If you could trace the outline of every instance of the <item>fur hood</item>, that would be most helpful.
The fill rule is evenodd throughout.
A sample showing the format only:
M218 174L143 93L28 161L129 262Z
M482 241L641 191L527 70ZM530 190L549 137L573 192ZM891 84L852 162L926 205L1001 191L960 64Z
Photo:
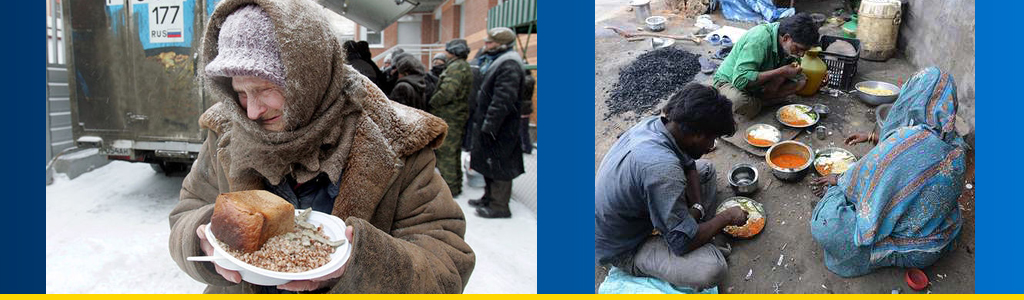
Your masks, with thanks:
M234 157L228 178L232 181L248 181L260 175L276 185L288 174L293 174L299 182L304 182L323 172L336 181L351 154L353 142L359 134L370 135L362 138L380 138L389 149L377 152L397 158L408 155L424 147L437 147L444 138L446 127L443 121L427 114L388 103L384 94L345 62L345 53L330 28L322 8L311 1L226 0L217 5L204 35L200 61L204 66L217 56L220 29L226 17L239 8L249 5L258 5L270 16L284 67L286 84L283 88L285 132L269 132L246 116L228 77L206 77L208 92L219 101L200 118L201 125L222 135L223 145ZM236 147L226 147L228 141Z

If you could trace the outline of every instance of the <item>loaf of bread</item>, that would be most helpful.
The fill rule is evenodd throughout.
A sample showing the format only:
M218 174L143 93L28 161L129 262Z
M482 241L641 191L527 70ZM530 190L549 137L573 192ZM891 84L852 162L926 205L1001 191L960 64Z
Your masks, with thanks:
M264 190L252 190L220 194L217 198L211 220L211 230L215 238L236 250L249 253L260 249L266 241L272 237L293 231L294 225L294 206L278 196Z

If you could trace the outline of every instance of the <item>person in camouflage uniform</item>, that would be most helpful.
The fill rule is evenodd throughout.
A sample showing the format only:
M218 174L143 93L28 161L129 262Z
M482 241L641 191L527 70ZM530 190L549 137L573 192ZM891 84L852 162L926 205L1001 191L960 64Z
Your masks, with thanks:
M434 115L443 119L448 125L448 133L442 145L435 152L437 159L437 167L448 185L453 197L461 194L462 182L461 153L462 139L469 112L467 102L472 85L473 77L470 66L466 60L470 49L464 39L453 39L446 44L447 66L441 75L438 88L429 101L429 105Z

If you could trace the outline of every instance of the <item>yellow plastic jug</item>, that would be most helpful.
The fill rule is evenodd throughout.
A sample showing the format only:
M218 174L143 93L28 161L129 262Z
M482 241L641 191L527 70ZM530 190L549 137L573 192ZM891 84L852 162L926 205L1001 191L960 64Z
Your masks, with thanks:
M822 49L816 46L807 51L801 60L802 73L806 76L806 85L796 93L801 96L811 96L815 94L821 86L823 80L827 73L827 67L823 61L818 56Z

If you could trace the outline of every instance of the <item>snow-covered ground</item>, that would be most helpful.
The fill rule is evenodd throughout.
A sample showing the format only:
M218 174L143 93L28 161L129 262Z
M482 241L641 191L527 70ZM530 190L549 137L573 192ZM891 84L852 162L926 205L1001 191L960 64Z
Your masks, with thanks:
M168 214L177 202L183 177L169 177L156 173L149 165L116 161L72 180L59 173L53 185L46 186L46 293L201 293L205 286L184 274L170 258L168 250L169 223ZM514 200L511 204L513 219L480 219L466 201L483 195L483 189L466 186L463 194L456 199L465 212L467 220L466 240L473 248L477 257L476 265L466 289L465 293L537 293L537 219L530 209Z

